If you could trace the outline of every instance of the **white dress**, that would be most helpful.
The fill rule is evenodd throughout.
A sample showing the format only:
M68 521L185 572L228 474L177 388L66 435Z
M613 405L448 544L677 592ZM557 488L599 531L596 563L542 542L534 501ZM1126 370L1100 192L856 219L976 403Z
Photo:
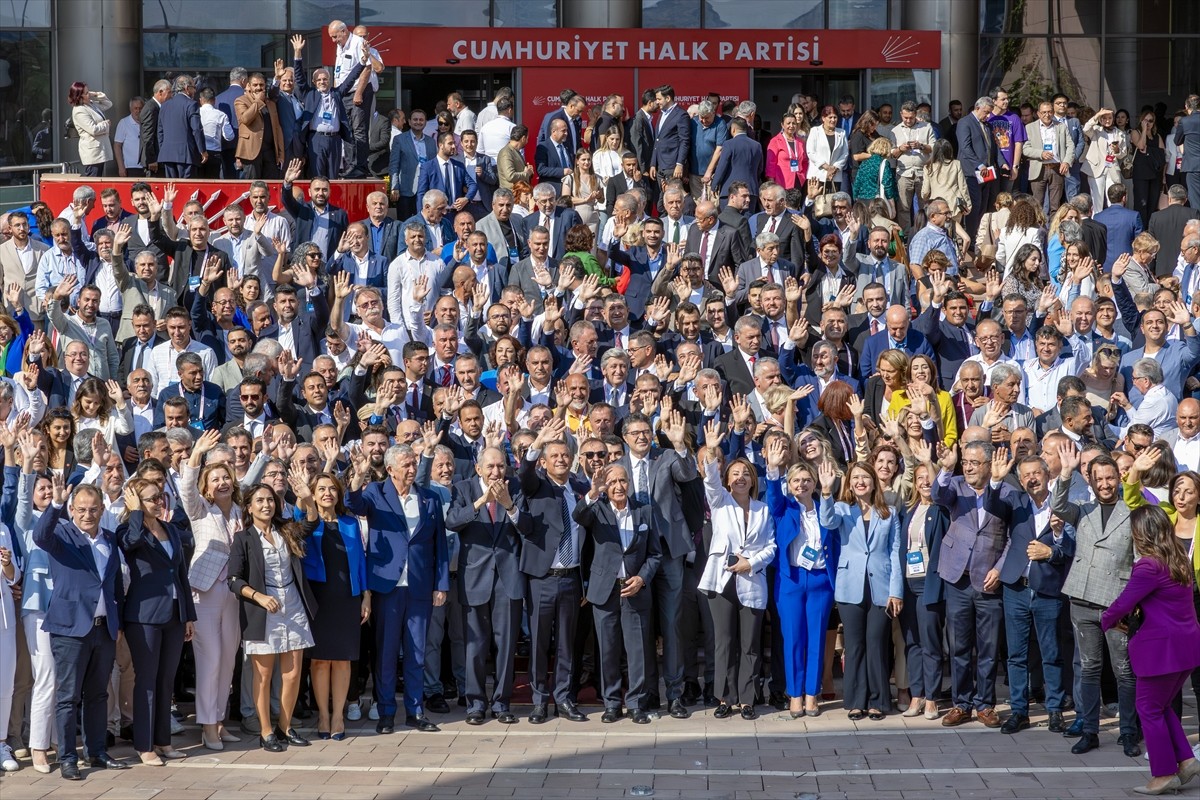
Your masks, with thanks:
M263 655L278 654L308 648L314 645L309 620L303 604L301 594L292 572L290 554L280 532L274 531L274 544L268 541L259 531L259 539L263 552L265 564L266 593L280 602L280 609L275 613L267 613L266 628L266 637L264 641L246 641L243 646L247 655Z

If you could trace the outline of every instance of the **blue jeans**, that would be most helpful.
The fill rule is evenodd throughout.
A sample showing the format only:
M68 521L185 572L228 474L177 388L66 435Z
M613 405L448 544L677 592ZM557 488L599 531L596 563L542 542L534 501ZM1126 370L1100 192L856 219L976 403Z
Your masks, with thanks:
M1036 636L1041 655L1046 697L1046 710L1062 712L1065 699L1065 690L1063 684L1063 664L1057 635L1058 619L1064 599L1041 595L1027 587L1012 587L1005 585L1003 592L1005 627L1008 649L1007 670L1012 713L1029 716L1029 682L1028 659L1031 628Z

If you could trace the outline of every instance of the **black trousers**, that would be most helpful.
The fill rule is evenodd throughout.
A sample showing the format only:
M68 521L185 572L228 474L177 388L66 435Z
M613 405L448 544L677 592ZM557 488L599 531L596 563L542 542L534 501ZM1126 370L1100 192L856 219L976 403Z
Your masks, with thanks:
M510 711L515 675L515 647L520 628L522 601L509 599L499 592L498 579L490 604L466 607L466 636L465 649L466 685L459 690L466 698L468 711L487 711L487 660L494 643L496 649L494 690L491 696L490 710L498 712Z
M54 659L57 685L55 724L60 762L77 762L76 737L78 710L82 702L82 727L85 750L89 757L96 758L106 753L107 713L108 685L115 659L116 643L104 624L92 628L84 637L51 634L51 648Z
M844 655L844 680L843 684L844 706L847 710L860 710L873 709L886 712L890 704L888 656L890 652L891 622L884 608L872 604L869 585L864 588L863 600L859 603L838 603L837 606L843 627Z
M133 623L126 623L125 633L135 673L133 701L133 740L137 752L149 752L155 747L168 747L171 743L171 711L172 689L184 642L185 624L175 620L161 625Z
M736 594L736 576L731 576L723 592L706 592L713 621L715 653L715 675L714 692L724 703L753 705L755 697L754 685L761 661L760 649L762 624L764 611L742 605Z
M553 694L554 702L558 705L574 701L570 693L575 670L573 649L582 595L581 577L578 570L572 570L571 574L560 577L549 575L529 580L529 607L532 646L531 650L530 677L534 704L547 704ZM552 687L548 681L550 667L552 638L554 642L554 681Z

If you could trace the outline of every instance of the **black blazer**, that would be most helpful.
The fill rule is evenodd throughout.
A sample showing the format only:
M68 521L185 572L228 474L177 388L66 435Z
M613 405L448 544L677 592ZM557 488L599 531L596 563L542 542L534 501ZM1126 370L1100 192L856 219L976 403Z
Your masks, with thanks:
M265 559L257 530L253 525L248 523L246 527L236 533L231 545L228 566L228 585L240 601L240 619L243 641L265 641L267 613L263 607L242 595L242 588L249 587L260 593L266 593L265 572ZM301 556L290 555L291 570L310 624L315 617L317 605L306 578ZM319 521L302 520L298 523L301 527L303 538L308 539L318 526ZM275 536L280 537L281 533L276 529Z
M638 611L649 612L653 598L646 589L659 569L661 558L660 536L656 532L650 507L636 502L630 497L627 502L632 515L633 537L627 550L622 545L620 531L615 515L606 497L602 496L594 504L581 497L574 509L574 520L587 534L584 548L588 554L583 558L588 584L586 592L587 600L594 605L602 605L608 601L615 590L620 567L623 562L627 576L639 576L647 586L627 600L631 606Z
M1108 234L1105 226L1091 218L1086 218L1081 221L1082 237L1089 250L1094 261L1098 264L1104 264L1107 259L1107 244Z
M121 343L121 354L118 380L125 387L129 374L133 369L137 339L136 337L130 337ZM159 344L168 341L167 337L156 332L148 344L151 349ZM143 359L143 368L148 368L150 361L150 355L148 351ZM225 347L222 342L222 352Z
M628 192L630 188L623 172L609 179L605 187L605 210L608 215L612 216L616 199L620 195ZM641 179L633 182L633 188L641 189L647 198L652 197L652 189L649 180L643 175Z
M834 422L822 414L811 423L811 427L818 429L829 439L832 445L833 454L843 465L848 464L855 460L855 454L852 447L851 452L846 452L840 436L835 428ZM846 424L853 444L853 427L849 420Z
M534 578L546 577L553 564L563 528L562 500L564 491L573 492L578 502L582 502L581 496L588 491L587 482L572 473L565 488L561 488L541 473L536 462L526 458L521 461L518 475L525 503L520 513L532 515L532 531L523 535L520 557L520 568L523 573ZM582 542L579 549L582 556Z
M123 614L124 622L160 625L175 622L196 621L196 615L188 575L189 565L194 544L190 531L186 533L171 523L162 523L171 546L170 555L144 524L144 512L139 510L131 513L127 521L117 528L116 538L130 572ZM171 595L172 586L175 592L175 599Z
M753 377L739 348L736 347L718 357L714 362L714 367L725 381L731 393L748 395L753 392L755 388Z
M283 421L293 428L299 441L312 443L314 429L322 424L320 415L310 411L306 402L298 405L295 399L295 381L282 381L279 393L279 412ZM360 437L360 427L355 409L347 401L346 406L351 412L350 421L345 433L345 440L354 440ZM336 404L331 395L328 405L331 417ZM332 423L336 426L336 420Z
M493 523L485 507L476 510L475 504L483 492L477 475L454 484L450 507L445 520L447 529L458 532L460 544L459 568L460 572L459 588L461 600L466 604L477 606L489 604L494 597L504 597L511 601L523 600L525 591L525 582L520 572L518 561L521 537L532 533L532 518L526 511L519 511L515 526L503 510L497 507L498 519ZM519 510L522 504L519 486L515 477L507 480L510 496Z
M321 354L320 344L324 336L330 313L328 302L324 293L308 298L305 291L297 291L297 301L300 305L300 311L292 322L294 342L301 366L300 374L304 375L311 370L314 359ZM277 321L267 326L260 332L259 339L279 339L279 325ZM306 304L311 301L313 308L312 312L306 312Z
M924 533L929 555L924 582L924 590L920 600L922 605L929 606L944 599L944 583L938 572L938 567L941 543L949 524L949 511L943 506L931 504L926 513ZM899 509L899 534L902 538L899 550L899 562L892 568L900 570L902 575L906 575L907 563L907 528L911 510L907 505ZM908 590L907 579L905 580L906 604L912 596Z

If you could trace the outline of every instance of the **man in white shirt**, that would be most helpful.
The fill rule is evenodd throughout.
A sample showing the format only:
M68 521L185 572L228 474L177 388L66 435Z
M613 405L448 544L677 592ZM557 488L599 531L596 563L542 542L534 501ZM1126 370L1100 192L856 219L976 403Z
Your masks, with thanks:
M1156 360L1148 357L1139 359L1132 366L1132 384L1142 395L1136 404L1130 401L1124 392L1114 392L1111 397L1112 403L1124 410L1127 420L1119 431L1123 437L1130 427L1137 424L1145 424L1153 429L1155 438L1160 438L1174 427L1178 401L1163 383L1164 378L1162 368Z
M900 110L900 124L893 126L888 135L894 145L890 156L897 161L898 171L897 185L899 196L897 207L897 220L904 231L912 228L912 206L914 197L919 197L923 175L923 167L932 151L932 147L937 138L930 123L918 120L916 103L910 100L903 103Z
M155 407L151 392L153 383L152 378L146 369L135 369L130 372L126 382L126 387L130 394L130 408L133 419L135 441L140 439L142 435L154 430Z
M455 124L454 133L460 137L467 130L475 130L476 116L474 112L466 106L460 93L456 91L449 94L446 103L447 109L455 116Z
M1057 393L1059 381L1064 377L1076 374L1076 363L1073 357L1061 358L1063 343L1062 335L1053 326L1042 326L1035 336L1036 357L1024 361L1020 364L1024 375L1024 403L1032 408L1036 416L1054 408L1058 401Z
M200 165L198 177L206 179L219 179L221 168L220 152L226 144L234 141L236 136L228 115L218 109L215 104L215 94L211 87L206 87L198 93L199 113L208 159Z
M490 121L483 121L483 113L479 117L477 131L479 135L478 151L493 158L498 157L503 148L507 146L511 138L511 132L516 124L513 120L514 113L514 101L510 98L506 97L498 100L495 105L495 113Z
M350 167L346 177L356 177L366 174L366 158L368 150L368 125L374 102L374 90L371 83L373 64L361 72L354 87L344 85L359 60L365 45L365 41L355 34L340 20L333 20L328 27L328 35L335 45L332 87L340 91L347 121L351 129L354 142L345 146L345 155ZM337 175L325 175L331 179Z
M145 175L144 166L141 161L140 144L140 116L145 103L143 97L135 96L129 102L130 114L118 122L113 139L114 158L116 162L119 177L139 178Z
M413 287L420 276L427 280L426 293L422 299L423 311L432 311L441 287L449 273L449 268L441 260L430 255L426 249L426 225L414 220L405 224L403 231L406 249L393 260L388 269L388 293L387 298L389 315L392 320L406 319L408 315L407 309L412 302Z
M211 348L192 338L191 333L192 327L189 313L181 307L175 307L167 311L164 319L169 340L158 345L152 350L149 364L145 366L153 381L153 393L156 398L159 392L168 385L179 381L179 374L176 362L179 355L186 352L198 354L203 362L205 375L211 375L218 367L215 355Z
M1200 401L1189 397L1180 401L1176 413L1177 430L1168 432L1164 438L1170 441L1174 439L1172 451L1180 468L1192 471L1200 470Z
M288 219L270 210L269 186L264 180L254 180L250 186L249 200L253 209L247 223L261 238L260 242L266 263L272 264L277 254L272 241L278 238L290 252L293 241L293 231Z

